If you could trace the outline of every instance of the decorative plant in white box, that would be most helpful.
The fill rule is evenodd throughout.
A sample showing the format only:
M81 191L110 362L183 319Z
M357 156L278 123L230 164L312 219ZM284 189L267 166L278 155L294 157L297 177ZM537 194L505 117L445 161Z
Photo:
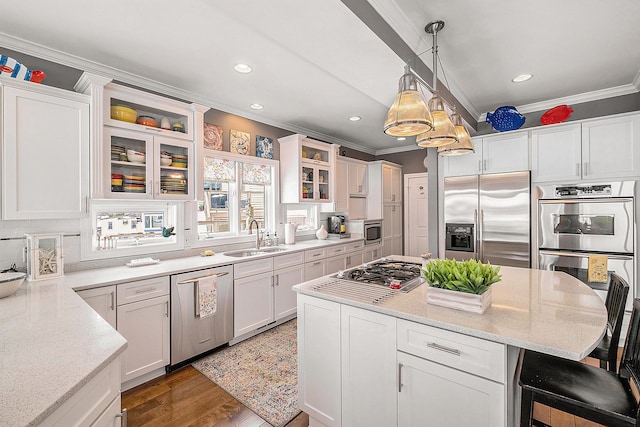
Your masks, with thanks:
M444 306L461 310L483 313L490 304L491 298L491 285L501 280L499 273L500 267L493 266L489 263L484 264L475 260L460 261L444 259L446 260L434 260L426 264L422 271L422 273L429 285L427 289L427 303Z

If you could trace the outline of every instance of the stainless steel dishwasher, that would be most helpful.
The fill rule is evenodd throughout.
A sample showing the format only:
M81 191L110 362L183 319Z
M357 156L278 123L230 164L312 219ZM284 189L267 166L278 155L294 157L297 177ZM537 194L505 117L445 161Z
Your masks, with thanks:
M171 350L170 369L176 365L226 343L233 339L233 265L200 270L171 276ZM216 275L217 289L217 308L212 317L200 318L198 292L199 294L199 280Z

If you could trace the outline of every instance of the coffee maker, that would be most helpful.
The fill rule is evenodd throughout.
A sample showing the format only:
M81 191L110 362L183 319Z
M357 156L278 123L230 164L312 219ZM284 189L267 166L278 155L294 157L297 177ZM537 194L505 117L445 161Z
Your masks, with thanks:
M328 217L328 234L344 234L346 231L345 216L341 215L334 215Z

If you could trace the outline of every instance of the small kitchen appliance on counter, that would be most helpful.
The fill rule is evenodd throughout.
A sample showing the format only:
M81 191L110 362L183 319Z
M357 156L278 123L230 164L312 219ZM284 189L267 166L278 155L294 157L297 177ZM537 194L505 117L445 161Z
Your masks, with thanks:
M328 225L327 229L329 238L347 238L351 235L346 233L346 229L345 216L341 215L333 215L328 217L327 221Z

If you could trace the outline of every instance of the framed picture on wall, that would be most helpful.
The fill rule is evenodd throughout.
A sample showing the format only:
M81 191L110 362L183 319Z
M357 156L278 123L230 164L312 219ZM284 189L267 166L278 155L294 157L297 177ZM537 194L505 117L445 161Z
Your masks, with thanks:
M219 150L223 150L223 142L222 138L223 134L223 130L221 126L219 126L207 123L204 123L204 148Z
M250 155L250 134L246 132L231 129L230 132L230 152L235 153L246 155Z
M262 136L256 136L256 156L259 157L269 159L273 159L273 140L270 138Z

